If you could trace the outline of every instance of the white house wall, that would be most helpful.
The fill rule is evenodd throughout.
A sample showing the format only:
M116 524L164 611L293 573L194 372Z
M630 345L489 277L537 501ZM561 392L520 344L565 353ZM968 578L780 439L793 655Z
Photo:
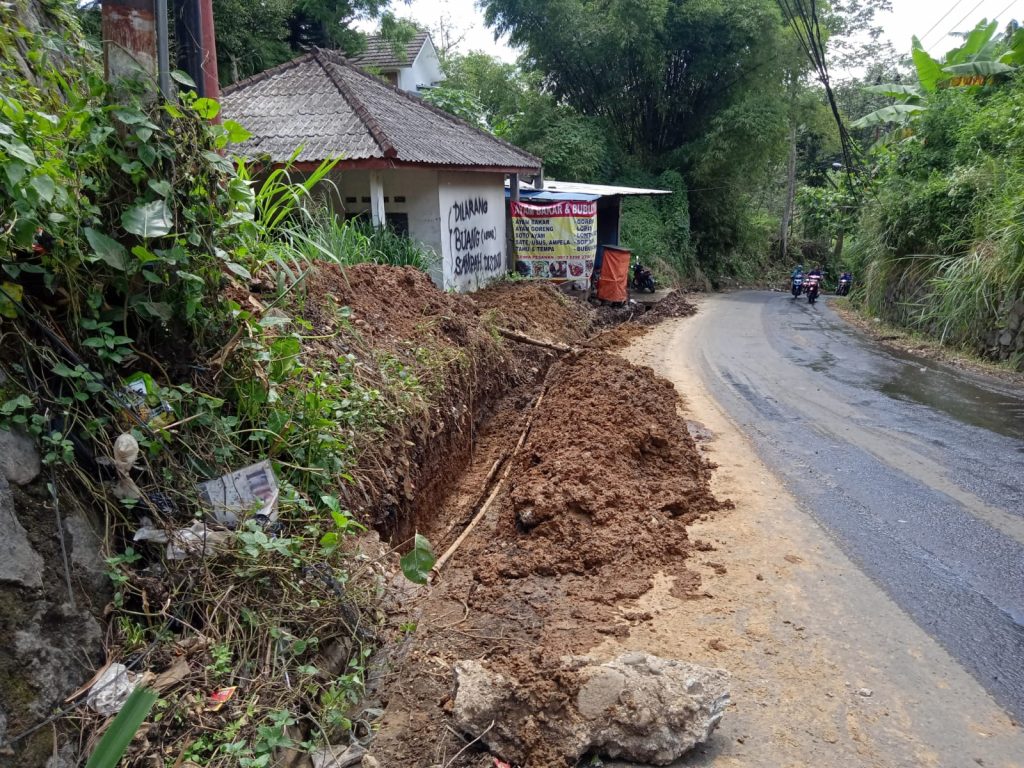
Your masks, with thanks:
M444 79L439 59L434 47L428 37L410 66L401 68L398 73L398 89L417 94L421 86L430 87Z
M502 174L441 172L439 176L440 224L444 262L443 285L446 290L473 291L504 274L506 262L505 211L504 178Z
M439 286L443 286L441 222L438 197L438 172L434 170L391 169L381 171L385 207L385 220L389 214L400 213L408 215L409 237L431 252L434 256L433 267L430 271L431 279ZM344 212L348 215L365 214L368 221L370 212L370 172L363 170L345 170L332 174L332 180L338 187ZM401 202L395 198L405 198Z

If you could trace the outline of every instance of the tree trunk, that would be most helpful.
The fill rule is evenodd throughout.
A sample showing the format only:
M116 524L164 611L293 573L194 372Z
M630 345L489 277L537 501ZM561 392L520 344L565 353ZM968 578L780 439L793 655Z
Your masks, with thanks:
M844 242L844 230L840 229L836 237L835 245L833 253L833 266L837 266L839 265L842 254Z
M789 154L787 166L787 181L785 201L780 230L780 262L785 263L787 259L789 237L796 191L797 138L797 129L795 125L790 128L789 149Z

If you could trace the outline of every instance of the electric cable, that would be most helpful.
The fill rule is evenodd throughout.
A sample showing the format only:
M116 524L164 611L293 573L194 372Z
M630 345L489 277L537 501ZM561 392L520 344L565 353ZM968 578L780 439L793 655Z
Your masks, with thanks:
M940 38L934 42L930 48L932 48L947 37L954 33L960 25L970 17L986 0L978 0L980 1L957 22Z
M931 33L933 31L938 27L940 23L948 17L954 10L964 2L964 0L957 0L929 29L918 39L923 43Z

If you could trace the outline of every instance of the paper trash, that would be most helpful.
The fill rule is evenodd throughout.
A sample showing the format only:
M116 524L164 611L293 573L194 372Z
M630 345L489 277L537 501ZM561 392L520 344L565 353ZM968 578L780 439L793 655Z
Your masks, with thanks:
M234 528L245 513L250 512L270 520L276 520L279 491L277 482L269 461L265 460L248 467L201 484L199 488L201 498L210 509L213 518L217 523Z
M86 704L95 711L104 716L109 716L118 712L137 685L141 676L130 673L125 665L118 663L109 665L89 690L86 699Z

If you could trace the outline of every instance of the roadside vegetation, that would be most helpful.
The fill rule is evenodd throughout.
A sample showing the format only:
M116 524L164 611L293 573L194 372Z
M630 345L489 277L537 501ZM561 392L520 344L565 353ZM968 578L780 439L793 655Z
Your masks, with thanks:
M362 263L427 266L425 255L392 233L375 233L319 215L309 189L332 169L327 163L298 184L279 170L258 186L254 170L231 158L231 146L250 134L238 123L210 124L219 105L196 97L187 76L176 72L181 97L171 102L150 102L143 84L105 84L100 56L82 36L73 3L48 3L38 26L26 25L24 4L0 4L0 374L0 427L25 430L42 444L44 496L60 508L81 507L103 523L111 599L104 610L110 626L104 654L147 678L160 695L127 708L128 739L105 739L94 765L114 765L138 722L153 708L148 736L132 748L137 764L263 766L290 750L306 751L351 732L379 619L375 607L388 548L351 544L365 528L345 496L357 481L364 494L377 483L361 474L365 458L413 418L423 424L448 377L463 375L464 360L433 355L429 343L403 354L371 349L347 305L323 301L313 311L305 299L313 278ZM210 526L197 484L264 460L271 461L279 488L271 509L247 516L232 530ZM53 730L8 711L7 731L29 764L42 764ZM78 701L60 721L61 728L81 727L87 754L102 718ZM433 560L427 542L417 537L403 563L407 576L422 581ZM245 702L218 706L244 680Z
M863 172L852 185L845 175L835 174L833 187L803 194L802 201L809 220L828 238L848 233L844 260L861 279L854 299L871 314L933 336L943 343L1007 363L1016 368L1024 367L1024 339L1018 334L1024 315L1024 184L1024 172L1019 149L1024 138L1020 120L1024 106L1024 33L1014 27L1001 31L996 22L982 21L953 49L937 59L926 53L915 39L912 74L898 83L870 85L866 90L890 101L851 124L872 142Z

